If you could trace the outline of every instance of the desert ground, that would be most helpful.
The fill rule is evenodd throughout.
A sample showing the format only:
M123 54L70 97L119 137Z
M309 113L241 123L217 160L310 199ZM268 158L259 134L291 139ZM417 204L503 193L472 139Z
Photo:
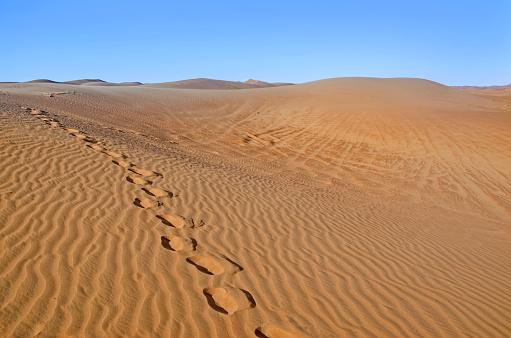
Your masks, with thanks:
M200 79L158 84L125 83L118 84L89 80L56 83L45 79L26 83L0 83L0 337L511 337L511 89L453 88L422 79L337 78L295 85L250 81L246 83Z

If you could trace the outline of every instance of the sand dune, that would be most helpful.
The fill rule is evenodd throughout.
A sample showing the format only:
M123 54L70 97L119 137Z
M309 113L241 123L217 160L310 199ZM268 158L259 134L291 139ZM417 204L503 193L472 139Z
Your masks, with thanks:
M258 88L275 87L293 85L290 83L270 83L251 79L244 82L239 82L199 78L179 81L159 83L153 83L143 84L139 82L130 82L116 83L108 82L98 79L87 79L58 82L46 79L32 80L24 83L49 84L55 84L89 86L138 86L143 85L144 87L159 88L193 89L227 90L234 89L251 89Z
M0 112L0 336L38 336L289 337L467 337L501 337L510 336L511 214L511 110L503 96L476 95L421 79L344 78L253 90L213 90L158 88L143 86L74 86L52 83L0 84Z
M39 79L37 80L28 81L27 83L59 83L48 79Z
M147 84L142 85L145 87L156 88L165 88L188 89L204 89L215 90L240 89L247 89L271 87L290 85L289 83L285 83L273 84L261 81L251 80L244 82L240 82L217 80L208 79L202 78L197 79L193 79L180 81L161 83Z

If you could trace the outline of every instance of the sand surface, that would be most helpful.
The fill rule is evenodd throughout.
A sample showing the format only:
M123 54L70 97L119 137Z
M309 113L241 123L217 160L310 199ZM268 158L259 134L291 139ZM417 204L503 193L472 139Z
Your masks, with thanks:
M88 86L42 82L0 84L0 336L13 337L93 336L98 337L502 337L511 336L511 111L506 94L476 94L418 79L341 78L291 86L229 90L154 88L143 86Z

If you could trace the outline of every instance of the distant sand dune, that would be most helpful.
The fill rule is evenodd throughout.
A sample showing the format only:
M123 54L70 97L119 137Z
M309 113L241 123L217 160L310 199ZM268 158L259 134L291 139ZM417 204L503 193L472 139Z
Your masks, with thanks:
M203 78L178 81L161 83L153 83L143 84L139 82L132 82L114 83L108 82L98 79L87 79L59 82L46 79L42 79L25 82L25 83L48 84L55 84L87 86L98 86L102 87L109 86L141 86L155 88L167 88L190 89L206 89L219 90L242 89L248 89L274 87L293 85L290 83L271 83L255 80L249 80L244 82L240 82L217 80Z

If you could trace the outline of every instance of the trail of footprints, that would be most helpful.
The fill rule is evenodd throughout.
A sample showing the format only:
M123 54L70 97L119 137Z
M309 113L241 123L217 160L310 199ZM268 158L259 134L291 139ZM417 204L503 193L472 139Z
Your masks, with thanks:
M133 205L145 209L153 209L164 204L162 199L177 197L172 192L152 186L152 179L163 178L162 174L153 171L137 168L135 164L128 162L125 155L107 149L100 142L76 129L66 128L57 120L48 116L46 112L36 109L20 107L52 127L63 128L69 135L88 143L87 147L105 154L113 158L113 163L129 171L125 181L141 186L141 190L145 192L146 197L135 197ZM208 287L203 289L205 300L213 310L226 315L231 315L239 311L248 310L256 307L256 303L250 292L241 288L223 287ZM186 258L187 262L201 272L211 276L226 274L235 274L244 271L242 267L224 255L207 253L197 253ZM180 252L189 253L196 252L198 244L194 238L175 235L161 236L161 243L162 247L172 252ZM205 225L202 220L198 221L175 214L157 214L156 217L166 226L177 229L185 228L196 229ZM259 337L298 337L272 324L265 324L255 329L255 335Z

